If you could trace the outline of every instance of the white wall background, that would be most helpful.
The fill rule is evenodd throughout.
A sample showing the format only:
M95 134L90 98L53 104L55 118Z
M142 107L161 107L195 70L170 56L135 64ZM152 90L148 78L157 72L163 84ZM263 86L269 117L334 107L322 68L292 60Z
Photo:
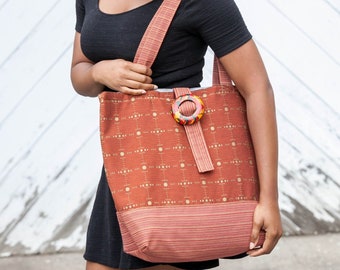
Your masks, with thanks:
M98 100L79 96L73 91L69 78L69 74L75 19L74 1L66 0L0 0L0 248L0 256L83 249L88 219L101 169L101 157L98 130ZM276 95L280 137L280 200L285 232L289 234L310 234L340 231L340 13L340 0L261 0L255 1L237 0L240 9L258 45L268 70ZM208 74L202 84L207 85L210 80ZM211 54L207 54L207 61L211 63ZM205 71L211 70L209 64Z

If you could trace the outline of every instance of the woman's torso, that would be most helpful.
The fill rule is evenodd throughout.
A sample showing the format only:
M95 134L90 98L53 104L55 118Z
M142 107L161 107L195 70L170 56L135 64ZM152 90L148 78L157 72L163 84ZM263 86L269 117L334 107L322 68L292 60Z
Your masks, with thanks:
M187 87L198 87L202 78L202 69L204 65L204 57L210 37L208 31L205 27L211 28L215 28L213 22L214 14L203 14L206 12L219 12L217 6L215 10L203 10L210 9L209 5L213 7L211 0L183 0L179 8L152 67L153 73L153 83L163 88L170 88L178 86ZM131 10L117 14L108 14L103 12L99 7L98 0L77 0L77 16L81 11L78 9L84 9L83 21L78 18L76 30L81 32L81 44L83 52L88 58L94 62L111 59L123 59L132 61L141 39L149 23L162 2L162 0L156 0L149 2ZM216 29L210 29L215 32L211 35L219 35L222 30L218 30L223 22L216 21ZM243 24L243 40L249 34ZM213 0L220 5L227 5L222 3L226 0ZM210 20L205 26L203 20ZM242 27L243 20L239 23ZM241 39L237 42L242 42Z

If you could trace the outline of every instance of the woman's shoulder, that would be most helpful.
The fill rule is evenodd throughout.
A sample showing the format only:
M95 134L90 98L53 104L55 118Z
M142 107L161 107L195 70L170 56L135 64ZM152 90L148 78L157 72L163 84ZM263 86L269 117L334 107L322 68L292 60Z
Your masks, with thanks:
M245 23L237 5L234 0L182 0L183 7L181 17L184 25L194 33L199 35L214 51L217 56L222 56L234 50L247 41L252 37Z
M91 6L96 7L99 0L76 0L76 7L87 7Z
M225 21L233 21L236 17L238 20L240 16L240 12L234 0L183 0L180 6L179 13L182 15L188 20L199 24L203 24L208 21L213 21L218 24L219 22L225 23Z
M214 18L224 16L228 16L239 13L239 10L234 0L183 0L180 7L180 11L184 13L189 19L200 20L205 17L208 18Z
M181 5L185 6L189 6L192 8L199 8L204 7L208 9L212 9L219 8L233 7L237 5L236 4L234 0L182 0L182 1Z

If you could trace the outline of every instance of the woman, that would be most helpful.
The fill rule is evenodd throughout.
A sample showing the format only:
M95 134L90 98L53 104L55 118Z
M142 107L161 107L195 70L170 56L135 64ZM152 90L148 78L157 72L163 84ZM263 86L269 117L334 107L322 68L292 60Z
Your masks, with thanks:
M77 20L71 74L72 83L78 93L85 96L95 97L103 91L119 91L128 95L143 95L158 88L189 87L198 87L202 78L202 70L204 63L204 56L208 45L212 48L246 100L249 124L255 149L260 182L260 200L255 212L248 256L258 256L271 253L281 236L282 230L278 202L277 173L277 133L273 92L264 66L258 51L233 0L182 0L163 45L152 68L131 62L146 28L162 1L158 0L76 0ZM88 270L123 269L206 269L218 266L218 260L200 262L165 265L149 263L124 253L122 249L121 237L115 212L114 204L107 183L105 173L102 173L89 226L85 256ZM261 228L266 231L266 239L261 249L254 249Z

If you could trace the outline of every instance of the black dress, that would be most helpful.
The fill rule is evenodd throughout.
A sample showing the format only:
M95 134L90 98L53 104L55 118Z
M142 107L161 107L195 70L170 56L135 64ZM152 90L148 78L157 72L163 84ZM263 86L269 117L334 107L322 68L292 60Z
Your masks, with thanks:
M233 0L182 0L168 33L152 68L153 72L153 82L161 88L184 87L198 87L202 78L202 69L204 65L204 57L208 44L219 58L238 48L251 39L251 35L247 29L236 5ZM111 59L123 59L132 61L140 40L149 23L163 0L155 0L130 11L119 14L107 14L100 11L97 0L76 0L76 8L77 16L76 31L81 33L81 47L85 55L94 62ZM153 266L157 264L144 261L123 252L121 235L115 211L115 206L107 182L104 169L99 184L88 229L86 249L84 256L86 260L105 265L113 268L128 269L137 269ZM208 269L218 266L218 259L209 261L199 262L176 263L171 265L184 269ZM110 92L115 89L105 89Z

